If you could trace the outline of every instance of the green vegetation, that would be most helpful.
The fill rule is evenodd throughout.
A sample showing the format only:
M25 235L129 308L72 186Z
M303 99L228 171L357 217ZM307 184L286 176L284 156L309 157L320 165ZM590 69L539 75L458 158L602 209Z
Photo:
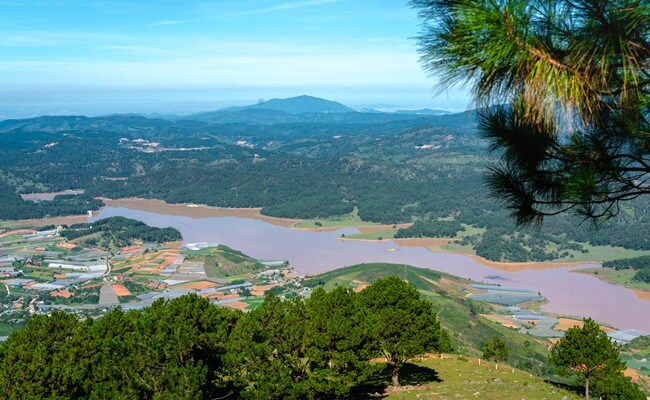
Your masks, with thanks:
M610 261L603 263L603 267L608 268L613 268L617 270L630 268L636 270L638 270L650 268L650 256L643 256L639 257L620 259Z
M630 269L618 269L620 270L605 268L580 269L579 272L592 274L607 281L622 286L635 289L650 290L650 283L634 279L638 274L646 271L650 271L650 269L644 269L637 271Z
M393 239L395 235L399 229L397 228L391 228L385 230L373 231L364 233L352 234L342 236L342 238L352 239L367 240L388 240Z
M508 350L504 341L498 336L494 336L486 341L482 347L483 352L482 357L483 359L488 360L495 362L495 368L499 369L498 368L498 361L506 361L508 358Z
M31 219L75 215L84 215L90 210L94 211L99 209L105 204L100 200L95 199L87 195L59 195L50 201L35 202L27 200L23 200L19 195L14 192L13 188L5 183L0 178L0 220Z
M267 268L256 260L238 251L223 245L196 251L188 251L186 261L192 261L203 262L205 267L206 273L209 277L230 278L249 273L255 273L263 270Z
M423 29L419 38L421 59L426 70L437 75L440 90L466 84L471 85L472 97L483 109L479 129L490 142L489 147L499 159L498 164L490 168L488 184L494 197L505 202L520 225L541 223L544 217L572 210L588 218L596 219L619 214L619 202L633 199L650 192L645 183L650 174L650 139L648 73L650 66L650 12L646 3L635 0L596 1L590 0L515 0L509 1L411 0L423 21Z
M497 158L485 156L486 141L476 133L476 112L435 117L365 114L361 113L336 117L321 115L317 123L309 119L288 125L250 120L242 124L207 124L194 121L167 121L121 116L96 118L48 117L17 121L6 121L0 124L0 181L9 186L2 192L16 200L19 192L83 188L88 196L157 198L173 203L193 203L231 207L262 207L264 215L309 218L298 227L325 227L421 222L410 230L437 222L465 227L456 234L463 243L447 245L447 249L474 252L492 260L525 261L588 259L604 259L601 252L589 257L593 246L609 245L627 249L650 250L650 238L645 234L650 228L650 201L643 197L626 203L626 212L595 229L577 217L565 215L547 219L541 231L520 229L507 217L508 211L490 199L483 185L485 166ZM160 142L160 148L194 148L198 150L147 152L141 150L136 139ZM398 230L388 229L384 232L357 235L367 239L391 239ZM414 236L443 234L426 228L408 235ZM254 145L254 149L233 145L242 138ZM424 143L435 144L436 150L423 150L416 147ZM351 126L345 123L346 117L355 119ZM53 141L58 141L58 146L43 148ZM331 137L340 134L346 137L337 140Z
M321 219L310 219L296 223L293 227L300 228L312 228L321 227L325 228L338 227L345 227L368 226L376 225L377 223L370 222L361 220L358 215L358 210L354 209L353 212L343 215L331 216Z
M459 231L463 231L465 228L458 221L434 220L417 220L411 227L399 229L394 237L397 238L418 238L423 237L446 238L456 237Z
M465 293L463 287L471 282L432 270L404 265L377 263L368 263L342 268L322 274L304 281L304 285L313 287L320 285L329 290L339 287L356 287L362 284L372 283L383 277L394 275L405 280L419 291L421 295L433 305L442 326L449 333L452 345L456 352L466 356L481 357L483 344L488 338L499 336L505 343L509 350L508 359L509 364L528 371L536 375L550 377L555 374L554 368L546 362L548 354L547 343L525 335L484 318L480 314L491 312L491 308L486 304L469 300L463 297ZM444 277L450 284L445 285L440 280Z
M627 279L621 283L627 286L632 286L636 285L641 288L650 288L650 255L639 256L641 257L619 259L610 261L603 263L603 267L608 268L613 268L618 271L620 270L631 269L636 271L631 279ZM615 274L620 277L623 274Z
M430 281L437 282L443 274L433 270L413 267L405 265L381 263L367 263L346 267L327 272L305 280L302 284L309 287L314 287L321 285L327 290L331 290L338 286L347 287L351 287L356 286L361 283L367 283L371 284L382 278L390 276L397 276L407 281L418 290L431 290L434 286Z
M244 399L355 398L369 385L387 386L387 378L381 364L369 361L385 352L384 344L395 339L392 333L379 328L387 315L398 315L406 321L428 321L432 326L419 326L427 333L403 338L390 346L402 346L399 354L441 350L445 338L429 304L420 300L415 290L399 280L389 278L376 282L374 293L378 299L392 299L378 310L373 299L365 299L349 289L339 288L330 293L318 288L308 300L282 301L271 295L256 309L246 314L216 307L207 300L191 295L171 301L159 301L141 311L123 312L117 308L98 320L88 318L82 321L69 314L54 312L51 316L39 315L30 319L25 329L18 331L0 346L0 392L5 399L43 398L74 399L97 398L179 398L208 399L231 396ZM408 288L403 296L398 287Z
M455 399L469 399L478 398L486 400L520 399L533 400L563 399L570 400L577 400L581 398L576 394L547 382L540 378L516 369L506 368L494 369L483 364L479 366L476 361L461 357L447 355L443 358L431 358L407 364L404 369L411 369L419 379L413 379L412 384L423 385L419 387L411 387L407 390L397 391L386 397L387 400L408 400L429 399L434 400Z
M107 250L114 250L132 244L134 240L157 243L176 241L183 239L180 232L174 228L161 228L151 227L139 221L134 220L122 217L111 217L90 223L74 224L65 228L61 233L61 236L69 240L77 240L87 247L96 247Z
M574 327L567 330L564 337L554 345L551 351L550 362L557 366L560 374L575 376L575 383L584 387L585 398L589 400L590 394L613 399L632 399L644 400L645 396L637 386L633 384L629 378L624 377L622 373L626 365L620 360L620 350L617 345L612 342L605 332L601 330L599 325L591 319L586 318L582 327Z
M431 304L421 299L417 290L394 275L379 280L361 292L360 298L361 302L368 311L369 328L373 336L382 338L379 343L379 348L391 371L392 386L400 386L399 377L399 371L407 360L419 354L437 351L442 352L451 352L451 344L447 335L441 328L436 316L431 308Z

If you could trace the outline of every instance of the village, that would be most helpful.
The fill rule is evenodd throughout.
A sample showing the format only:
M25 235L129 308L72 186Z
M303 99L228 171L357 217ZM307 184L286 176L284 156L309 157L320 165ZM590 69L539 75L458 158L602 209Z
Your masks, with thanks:
M194 243L181 246L181 242L151 243L137 241L114 252L86 247L60 236L61 226L43 230L19 229L0 232L0 336L5 336L18 327L22 326L28 317L35 314L46 314L56 310L64 310L86 317L97 317L118 306L125 310L146 308L158 299L172 299L191 293L204 297L221 306L246 311L261 303L267 294L273 293L282 298L309 297L310 289L302 285L303 275L296 275L285 260L256 260L228 247L213 243Z

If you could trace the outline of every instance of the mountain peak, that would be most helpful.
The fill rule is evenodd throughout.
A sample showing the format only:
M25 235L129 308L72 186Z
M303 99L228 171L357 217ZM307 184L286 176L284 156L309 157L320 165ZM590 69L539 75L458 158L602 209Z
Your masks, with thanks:
M291 114L314 113L343 113L354 112L354 110L338 102L327 100L320 98L307 95L302 95L294 97L281 99L275 98L258 104L241 107L231 107L223 111L238 111L250 109L257 110L270 110L279 111Z

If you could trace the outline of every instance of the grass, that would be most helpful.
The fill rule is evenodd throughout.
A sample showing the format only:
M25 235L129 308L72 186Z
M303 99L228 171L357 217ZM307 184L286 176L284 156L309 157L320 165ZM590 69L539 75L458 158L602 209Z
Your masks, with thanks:
M393 239L399 228L389 228L389 229L378 231L362 233L346 235L345 238L351 239L370 240L380 240L380 238L384 240L388 240Z
M264 301L264 298L252 298L248 299L240 300L243 302L249 304L248 310L252 310L256 308L261 305Z
M203 249L199 251L192 251L187 253L187 261L196 261L203 262L206 273L208 277L225 278L229 278L232 276L240 276L249 273L254 273L265 269L265 266L260 263L256 260L240 252L225 246L221 246Z
M509 362L524 369L531 371L538 375L548 376L553 373L547 366L548 344L545 340L526 335L479 316L479 314L492 312L490 307L484 304L465 299L462 294L464 287L470 282L457 277L432 270L398 264L368 263L334 270L306 280L303 284L310 286L322 285L328 291L337 286L355 287L361 283L371 283L380 278L389 275L396 275L407 280L418 289L422 296L430 302L438 315L442 325L449 332L455 351L466 356L478 357L482 354L481 347L484 341L494 336L500 336L506 343L510 354ZM444 284L440 279L444 277Z
M568 391L522 371L503 365L497 371L491 363L478 366L475 360L464 361L455 356L447 356L443 359L433 358L416 362L414 366L419 366L420 370L427 369L435 372L430 374L432 379L422 385L389 390L390 395L386 399L396 400L435 399L473 399L478 398L484 400L520 399L532 400L559 399L575 400L582 398L575 393ZM406 369L403 373L405 380L409 380Z
M632 279L636 272L634 269L617 270L613 268L590 268L588 269L580 269L578 272L590 274L594 275L600 278L604 279L617 285L635 289L648 290L650 291L650 283L633 281Z
M25 324L2 323L1 323L0 326L0 336L8 336L12 334L14 332L23 328L24 328Z
M584 248L588 250L588 253L582 253L578 251L568 251L574 257L566 257L558 259L559 261L586 262L598 262L626 258L632 258L646 255L650 255L650 251L627 249L622 247L606 246L595 246L588 244L582 244Z
M331 271L306 280L304 284L308 286L315 286L322 282L326 290L330 290L337 286L356 287L360 282L371 283L383 277L391 275L396 275L406 279L410 282L417 288L421 290L432 290L434 285L422 278L423 277L433 281L438 281L442 274L433 270L418 268L401 264L373 263L368 264L360 264Z
M352 213L339 216L328 217L321 219L312 219L300 221L292 226L296 228L318 228L322 227L326 228L333 227L348 227L371 226L380 225L380 224L361 220L356 209ZM321 225L317 226L317 221Z

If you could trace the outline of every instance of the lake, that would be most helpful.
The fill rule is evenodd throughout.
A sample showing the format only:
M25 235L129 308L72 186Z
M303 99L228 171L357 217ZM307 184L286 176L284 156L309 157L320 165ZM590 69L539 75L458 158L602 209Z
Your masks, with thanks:
M293 229L272 224L263 220L228 216L224 217L193 217L160 213L122 207L104 207L92 220L115 216L121 216L142 221L149 225L159 227L174 227L183 233L184 243L201 242L215 242L226 245L258 259L285 259L299 273L318 273L360 263L381 262L404 264L433 269L478 281L531 289L539 292L549 301L541 309L546 312L579 317L589 317L622 329L634 328L650 331L650 302L637 297L634 291L607 283L591 275L576 273L576 269L595 266L591 265L564 267L542 270L525 270L517 272L507 272L486 266L466 255L433 252L425 248L413 247L403 247L391 240L374 242L338 239L343 234L359 233L355 227L329 231L314 231Z

